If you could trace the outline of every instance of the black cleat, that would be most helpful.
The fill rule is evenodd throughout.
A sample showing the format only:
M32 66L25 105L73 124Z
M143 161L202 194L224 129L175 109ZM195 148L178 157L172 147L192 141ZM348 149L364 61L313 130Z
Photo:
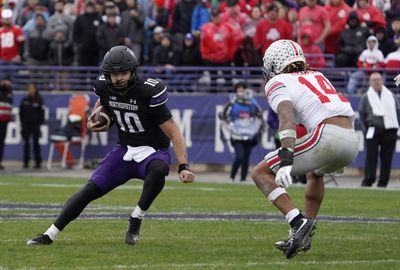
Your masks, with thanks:
M311 219L303 218L299 221L302 223L298 226L292 228L291 231L289 239L287 240L288 244L288 246L285 253L287 259L290 259L296 255L301 251L308 241L310 241L310 237L312 234L315 227L316 221L315 219ZM308 246L311 247L311 245Z
M139 240L140 228L142 220L137 218L130 217L129 219L129 223L128 230L126 233L125 238L125 243L129 245L135 245Z
M28 246L45 245L49 245L53 243L53 242L48 235L44 234L41 234L37 236L37 237L30 240L26 243Z
M285 240L276 242L275 244L275 248L285 253L288 249L290 245L290 242L289 242L291 235L292 230L289 230L289 237ZM316 229L316 225L315 223L314 227L311 232L309 237L303 246L302 246L300 251L298 252L306 252L311 248L312 238L313 234L314 236L314 230Z

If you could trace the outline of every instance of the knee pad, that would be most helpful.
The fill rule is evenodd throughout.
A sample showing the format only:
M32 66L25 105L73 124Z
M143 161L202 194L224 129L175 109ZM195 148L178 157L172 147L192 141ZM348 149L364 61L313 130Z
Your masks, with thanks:
M148 176L150 174L156 177L164 177L168 175L169 173L169 166L164 162L160 160L154 160L150 162L147 167L147 172Z

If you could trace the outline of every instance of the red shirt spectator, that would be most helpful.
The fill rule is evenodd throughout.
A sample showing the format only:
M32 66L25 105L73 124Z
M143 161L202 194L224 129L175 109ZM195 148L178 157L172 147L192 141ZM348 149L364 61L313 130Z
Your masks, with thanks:
M278 18L278 7L274 4L270 4L267 9L268 12L265 19L263 19L258 23L256 27L256 31L253 38L254 47L261 50L262 55L269 46L275 41L281 39L293 39L292 32L292 26L287 21Z
M386 27L386 22L384 17L381 11L377 8L371 4L370 5L369 0L357 0L355 10L360 20L361 25L367 26L372 30L377 26L381 26Z
M228 0L227 2L226 11L220 15L221 19L221 23L225 23L230 25L232 30L233 46L232 50L236 53L239 49L246 36L244 30L245 26L251 21L251 18L246 14L242 12L237 4L237 0Z
M300 38L299 43L303 50L307 63L313 68L321 68L326 67L326 62L322 52L320 48L316 45L315 44L312 38L312 33L307 31L308 30L303 30L300 34Z
M307 5L303 7L299 10L300 32L304 28L309 28L313 34L313 38L316 44L320 44L323 43L326 37L329 33L331 27L328 13L324 7L317 5L317 0L306 0Z
M331 29L329 33L325 39L325 52L329 53L338 54L338 45L340 34L345 27L347 22L348 15L351 9L343 0L329 0L328 4L326 7L330 21L331 25Z
M0 28L0 59L4 61L11 62L9 61L19 62L21 61L20 50L20 44L25 40L23 32L19 26L12 25L11 20L12 20L13 12L9 9L3 9L1 13L2 17L3 27Z
M386 69L387 68L400 68L400 48L398 48L397 51L392 52L388 54L385 60Z
M219 13L213 8L211 22L204 24L202 28L200 40L200 48L203 60L206 60L215 63L223 63L232 61L235 51L236 45L234 45L233 36L233 30L231 26L226 23L222 23L220 17Z
M250 16L251 14L252 8L255 6L259 6L259 0L239 0L237 3L240 9L240 11L245 13ZM223 2L221 2L219 7L221 11L225 11L226 5L227 7L227 2L225 1Z

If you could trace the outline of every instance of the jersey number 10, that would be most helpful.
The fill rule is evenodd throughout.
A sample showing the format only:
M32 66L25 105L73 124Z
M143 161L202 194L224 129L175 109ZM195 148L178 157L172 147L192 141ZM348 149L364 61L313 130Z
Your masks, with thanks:
M349 102L347 98L346 97L342 95L337 93L335 89L332 85L324 76L320 75L316 75L314 76L317 81L319 88L318 88L305 78L301 76L299 77L298 78L299 82L304 85L309 89L316 95L317 95L321 103L329 103L330 101L329 97L326 95L337 95L342 102Z

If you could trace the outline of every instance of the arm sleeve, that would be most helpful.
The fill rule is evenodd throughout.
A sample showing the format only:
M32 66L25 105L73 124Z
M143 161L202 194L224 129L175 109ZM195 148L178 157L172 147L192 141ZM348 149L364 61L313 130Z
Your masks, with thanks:
M285 93L286 89L286 87L282 82L276 81L270 84L267 84L265 90L266 96L268 103L271 107L274 112L277 113L277 110L279 103L286 100L291 101L290 97Z

